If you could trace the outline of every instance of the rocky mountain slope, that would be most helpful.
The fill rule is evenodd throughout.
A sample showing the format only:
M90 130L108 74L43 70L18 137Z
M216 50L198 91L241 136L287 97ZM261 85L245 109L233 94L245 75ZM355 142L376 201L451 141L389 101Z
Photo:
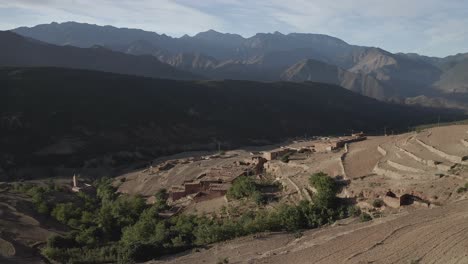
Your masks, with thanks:
M464 94L468 93L468 77L466 73L468 72L468 54L462 54L448 58L441 63L440 66L444 71L440 78L434 85L437 89L445 93L449 93Z
M290 67L281 74L281 79L287 81L301 82L308 81L314 81L335 84L364 95L382 100L391 96L385 92L388 92L380 82L372 76L363 74L350 72L333 65L328 64L318 61L309 59L300 62Z

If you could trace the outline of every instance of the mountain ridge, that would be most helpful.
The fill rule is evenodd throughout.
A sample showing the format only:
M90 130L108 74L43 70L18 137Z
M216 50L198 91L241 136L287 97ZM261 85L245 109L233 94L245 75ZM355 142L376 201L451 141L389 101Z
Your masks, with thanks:
M283 34L279 32L269 33L258 33L250 37L210 30L191 36L185 35L179 38L175 38L153 32L141 30L68 22L60 24L44 24L29 28L23 27L12 30L22 35L58 45L92 46L97 44L112 50L134 55L152 55L164 63L184 71L188 71L216 80L229 79L273 82L282 80L287 70L301 61L309 59L335 66L347 72L352 72L356 76L346 73L348 81L341 82L333 81L351 90L380 100L405 102L405 98L418 98L417 103L427 97L426 105L438 97L438 102L444 102L449 99L468 106L468 98L454 98L451 93L468 93L467 81L464 77L466 55L460 54L443 58L430 57L417 54L391 53L379 48L352 45L338 38L322 34L296 33ZM310 74L311 78L305 78L311 81L321 81L317 74Z
M7 31L0 31L0 66L48 66L96 70L126 74L130 74L158 78L187 79L201 79L200 77L192 73L179 70L161 62L157 58L147 55L136 56L113 51L98 45L88 48L81 48L70 46L58 46L38 41L32 41L15 33Z

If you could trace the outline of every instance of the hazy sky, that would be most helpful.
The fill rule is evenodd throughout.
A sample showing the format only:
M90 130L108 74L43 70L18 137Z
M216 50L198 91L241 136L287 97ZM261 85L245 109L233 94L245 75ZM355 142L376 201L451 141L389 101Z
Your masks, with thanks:
M393 52L415 52L427 55L444 56L468 51L468 0L0 0L0 31L21 26L31 26L42 23L73 21L122 27L139 28L175 36L186 34L192 35L198 32L213 29L223 32L238 33L248 38L258 32L270 32L279 31L283 33L297 32L320 33L338 37L352 44L380 47Z

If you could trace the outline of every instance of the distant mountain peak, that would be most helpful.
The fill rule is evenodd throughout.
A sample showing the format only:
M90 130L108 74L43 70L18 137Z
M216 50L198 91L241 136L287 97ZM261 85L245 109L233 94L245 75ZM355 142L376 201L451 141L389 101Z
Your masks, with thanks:
M195 35L194 38L209 40L231 40L229 41L235 40L239 40L239 41L244 39L243 37L237 34L226 33L222 33L212 29L209 30L204 32L201 32Z
M201 32L197 33L194 37L200 37L215 36L224 35L224 34L215 30L211 29L208 30L203 32Z

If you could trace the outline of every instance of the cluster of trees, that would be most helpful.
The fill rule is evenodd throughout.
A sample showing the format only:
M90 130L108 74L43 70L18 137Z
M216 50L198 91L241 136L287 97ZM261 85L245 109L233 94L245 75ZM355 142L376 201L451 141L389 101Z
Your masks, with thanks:
M260 205L266 203L266 198L260 190L259 186L251 177L247 176L243 176L236 179L231 187L227 193L227 197L231 199L237 199L248 198L252 199L256 203Z
M46 215L50 213L51 209L50 201L50 197L54 192L61 191L61 188L51 181L44 186L39 186L31 184L14 184L13 187L16 191L28 194L31 198L33 204L38 212Z
M327 174L320 173L312 175L310 180L317 191L312 202L304 201L296 205L281 205L275 210L260 209L243 214L237 218L224 218L179 214L166 219L159 214L168 208L166 201L167 193L163 190L155 195L157 202L152 205L147 205L142 197L123 195L117 195L109 180L102 180L95 183L96 189L95 195L79 193L76 201L56 204L50 211L50 216L71 227L72 231L65 236L51 236L42 253L50 259L62 263L90 263L111 262L128 263L144 261L167 254L259 232L270 231L284 231L295 232L302 229L315 228L355 214L355 208L339 205L336 199L337 185ZM260 190L250 178L246 177L238 179L229 192L230 196L237 198L250 197Z

